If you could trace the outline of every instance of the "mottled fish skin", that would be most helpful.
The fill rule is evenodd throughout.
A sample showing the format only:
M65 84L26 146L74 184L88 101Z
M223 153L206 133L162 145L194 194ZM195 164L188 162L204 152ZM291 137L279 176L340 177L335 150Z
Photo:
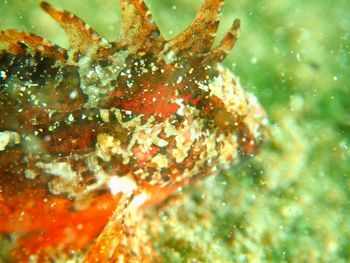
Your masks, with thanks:
M244 91L232 73L220 64L229 53L238 39L239 20L235 20L231 28L218 46L213 46L224 0L206 0L194 21L185 31L173 39L165 40L142 0L120 0L123 21L120 40L109 43L76 16L66 11L58 10L44 1L40 5L66 32L71 47L66 50L35 35L14 30L0 31L0 232L19 236L19 240L9 254L21 262L33 256L40 262L51 259L69 249L83 249L105 228L86 256L85 262L106 261L114 262L120 259L151 261L155 254L150 244L141 248L146 241L142 233L135 227L137 208L163 201L179 187L236 165L257 152L262 143L267 119L264 111L254 95ZM133 238L127 238L126 231L135 233ZM59 251L53 249L60 244ZM67 241L67 232L71 238Z

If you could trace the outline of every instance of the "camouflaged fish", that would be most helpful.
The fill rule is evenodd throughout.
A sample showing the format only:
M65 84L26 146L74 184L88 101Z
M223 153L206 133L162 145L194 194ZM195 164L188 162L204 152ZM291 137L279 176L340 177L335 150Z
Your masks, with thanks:
M0 31L0 232L12 236L16 241L6 256L17 262L46 262L65 255L70 256L72 251L87 250L84 262L152 262L156 253L137 226L139 208L160 202L182 186L236 165L259 150L267 121L265 113L255 96L243 90L233 74L220 64L229 53L237 40L240 23L237 19L217 47L213 45L224 0L206 0L192 24L174 39L167 40L163 37L142 0L120 0L122 20L121 38L114 42L108 42L76 16L68 12L59 10L44 1L39 5L64 29L70 44L69 50L62 48L35 35L14 30Z

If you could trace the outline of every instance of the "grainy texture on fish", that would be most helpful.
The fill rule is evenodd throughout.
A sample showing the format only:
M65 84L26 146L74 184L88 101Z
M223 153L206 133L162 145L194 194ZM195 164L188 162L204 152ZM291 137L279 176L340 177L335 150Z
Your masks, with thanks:
M58 254L85 248L98 236L85 257L85 262L131 260L151 261L156 256L151 246L145 241L143 233L137 229L138 208L160 202L181 186L238 164L246 158L254 155L261 145L266 119L264 111L253 95L244 91L232 73L219 65L233 47L238 37L237 31L240 24L237 20L218 46L213 47L213 41L218 27L223 1L206 0L192 25L174 39L166 41L153 21L143 1L133 0L121 0L122 20L121 39L110 44L75 15L57 9L42 1L41 6L65 31L70 44L69 49L64 49L37 36L13 30L0 31L0 58L0 232L14 235L17 239L16 245L7 253L16 260L25 261L30 258L39 262L52 259Z

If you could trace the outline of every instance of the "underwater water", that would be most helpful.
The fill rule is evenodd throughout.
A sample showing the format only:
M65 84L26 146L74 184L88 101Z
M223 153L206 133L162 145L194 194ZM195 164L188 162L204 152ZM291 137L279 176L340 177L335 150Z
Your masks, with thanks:
M239 167L185 188L163 204L146 211L144 222L150 239L157 252L164 258L164 262L348 262L350 258L350 33L350 1L344 0L332 1L270 0L264 1L226 0L218 40L228 30L234 18L240 18L242 23L239 42L223 64L237 75L245 89L251 91L257 96L267 112L269 120L269 137L259 155ZM67 46L67 41L61 28L38 7L39 1L0 0L0 29L15 28L35 33L63 46ZM120 18L117 0L96 1L66 0L51 0L52 5L74 12L110 41L118 37ZM148 4L163 34L169 38L176 35L189 25L203 1L175 0L147 0Z

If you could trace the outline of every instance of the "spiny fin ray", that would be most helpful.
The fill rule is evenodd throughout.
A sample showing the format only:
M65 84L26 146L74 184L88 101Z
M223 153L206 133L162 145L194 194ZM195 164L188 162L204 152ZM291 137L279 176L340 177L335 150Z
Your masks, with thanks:
M138 207L132 204L133 196L122 194L118 202L118 206L105 227L93 244L83 260L83 263L102 262L124 262L123 259L127 259L126 262L139 262L141 258L143 262L153 262L152 257L154 252L151 246L144 238L144 234L141 230L140 223L140 218L137 217L139 211L137 211Z
M122 19L121 36L121 40L119 41L121 45L127 47L130 51L134 53L142 50L147 51L147 49L155 49L161 45L164 41L159 29L153 20L151 14L143 0L120 0L121 11Z
M202 53L208 52L211 48L216 35L220 20L223 6L224 0L205 0L205 2L201 8L198 14L191 25L184 31L175 38L167 43L164 53L171 51L181 56L190 56L194 53L199 51Z
M229 54L235 45L239 37L238 32L240 25L241 24L239 19L236 19L233 23L231 27L218 46L212 49L212 50L208 55L208 59L213 60L216 62L222 62Z
M70 45L72 49L84 54L88 53L90 49L101 45L103 39L92 29L82 20L73 14L66 11L57 10L53 6L46 2L41 2L40 5L42 9L46 12L54 19L55 19L64 30L68 38Z
M25 53L25 51L18 41L14 40L13 38L9 37L6 31L1 31L0 34L0 50L2 50L8 53L14 54L15 55L19 55Z
M66 56L66 50L38 36L33 34L19 31L15 30L6 30L0 32L0 42L4 42L5 50L15 54L21 53L25 52L25 48L34 53L39 53L45 57L49 57L60 60L64 61Z

